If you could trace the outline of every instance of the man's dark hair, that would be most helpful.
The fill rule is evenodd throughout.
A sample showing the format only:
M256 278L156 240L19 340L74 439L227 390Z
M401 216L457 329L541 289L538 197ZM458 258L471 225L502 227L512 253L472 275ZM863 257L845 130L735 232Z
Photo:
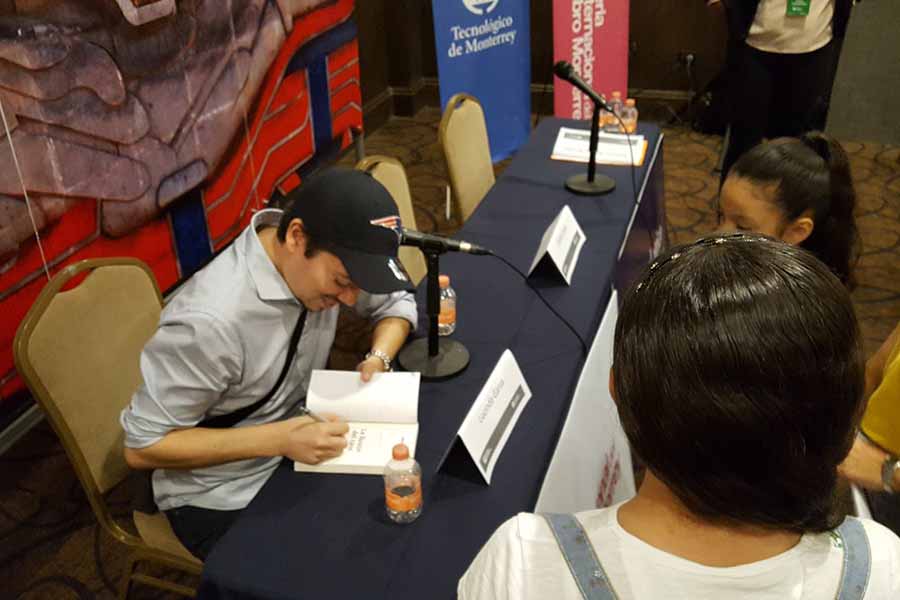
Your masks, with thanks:
M757 235L736 234L703 238L695 243L670 250L647 269L625 297L617 323L614 346L614 384L622 425L634 450L654 474L667 485L693 514L714 522L751 525L798 532L825 531L840 524L835 507L836 469L850 450L863 405L864 364L857 321L847 290L830 270L807 251Z
M810 251L831 268L851 291L855 286L853 272L858 254L858 233L854 215L856 200L848 157L839 142L827 135L819 132L810 132L798 138L781 138L756 146L740 157L728 173L762 185L776 184L775 202L788 220L795 220L807 211L811 212L814 224L813 231L800 245Z
M301 225L306 241L306 246L304 254L305 258L311 258L316 255L319 251L325 249L323 244L305 225ZM281 217L277 231L277 239L283 244L286 240L286 236L289 225L291 221L299 217L291 210L290 206L288 206Z

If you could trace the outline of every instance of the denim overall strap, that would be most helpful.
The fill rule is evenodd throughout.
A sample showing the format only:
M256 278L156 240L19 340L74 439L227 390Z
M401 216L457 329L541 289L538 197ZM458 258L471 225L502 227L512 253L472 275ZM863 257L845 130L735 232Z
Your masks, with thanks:
M555 514L549 513L542 515L550 527L581 593L585 600L617 600L617 596L591 545L586 533L578 520L572 514Z
M844 521L835 531L841 539L844 552L842 573L835 599L840 600L862 600L865 594L871 571L871 552L866 533L861 521L853 517L847 517Z

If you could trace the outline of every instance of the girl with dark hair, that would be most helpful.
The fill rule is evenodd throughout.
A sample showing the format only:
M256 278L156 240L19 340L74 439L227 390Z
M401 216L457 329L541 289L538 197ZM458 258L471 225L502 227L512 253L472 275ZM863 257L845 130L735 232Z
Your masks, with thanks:
M719 200L718 219L720 230L755 231L807 249L828 266L850 290L855 286L853 271L857 257L858 235L854 214L856 199L846 153L837 141L823 133L811 132L797 138L781 138L756 146L740 157L731 169L722 187Z
M650 266L623 300L616 327L610 389L632 450L648 468L636 497L619 505L570 515L520 514L499 527L458 583L461 600L616 598L620 600L659 598L712 599L877 600L900 597L900 538L874 521L840 517L834 496L838 466L849 452L863 408L864 369L859 329L847 289L822 263L804 250L751 233L706 237L693 244L672 249Z

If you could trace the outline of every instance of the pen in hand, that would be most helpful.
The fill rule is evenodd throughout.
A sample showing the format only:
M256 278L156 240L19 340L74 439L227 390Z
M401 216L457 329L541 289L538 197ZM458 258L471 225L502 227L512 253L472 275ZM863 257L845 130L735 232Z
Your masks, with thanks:
M302 416L307 416L319 422L324 423L328 422L326 419L304 406L300 408L300 412Z

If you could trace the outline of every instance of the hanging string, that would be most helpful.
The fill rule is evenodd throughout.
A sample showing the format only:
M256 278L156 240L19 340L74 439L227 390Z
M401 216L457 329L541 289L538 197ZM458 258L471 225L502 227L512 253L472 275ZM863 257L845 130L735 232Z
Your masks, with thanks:
M255 209L261 209L263 203L259 196L257 185L257 174L252 149L252 141L250 137L250 133L248 121L247 106L242 107L242 119L245 138L247 147L246 151L251 173L251 186L255 199ZM228 5L226 9L231 15L229 22L232 40L231 49L232 53L236 53L240 49L237 44L237 33L233 17L232 4L231 0L228 0ZM240 102L240 90L239 90L235 101ZM247 85L246 80L244 85Z
M39 231L35 220L31 203L18 160L12 137L12 133L9 126L2 100L2 95L0 95L0 115L9 144L14 164L24 196L27 209L33 228L37 244L40 254L45 274L49 282L51 278L47 261L42 245Z
M246 105L242 111L245 138L247 145L247 154L250 166L251 174L251 186L256 202L257 209L263 208L263 202L259 196L257 182L257 176L252 149L253 151L253 147L248 124L247 110Z

